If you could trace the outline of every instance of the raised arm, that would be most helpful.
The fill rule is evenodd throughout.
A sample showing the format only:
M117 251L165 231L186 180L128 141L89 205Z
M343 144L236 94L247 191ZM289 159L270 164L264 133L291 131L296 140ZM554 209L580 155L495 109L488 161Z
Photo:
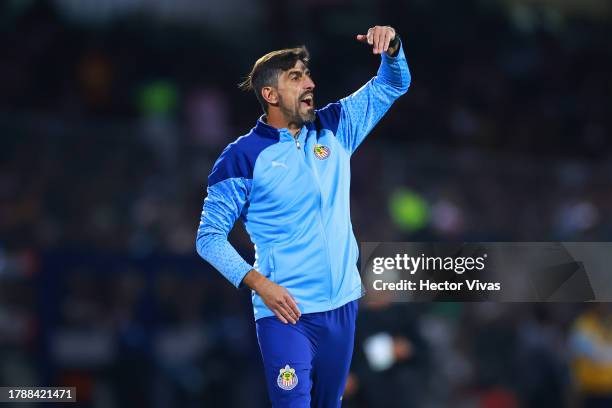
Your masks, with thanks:
M376 76L354 93L342 99L338 103L329 105L318 113L324 116L337 117L339 121L336 135L343 146L352 154L392 105L394 101L407 91L411 81L411 77L401 42L394 29L387 26L382 27L377 26L369 29L367 35L357 35L357 40L368 44L372 46L373 54L381 54L381 63Z

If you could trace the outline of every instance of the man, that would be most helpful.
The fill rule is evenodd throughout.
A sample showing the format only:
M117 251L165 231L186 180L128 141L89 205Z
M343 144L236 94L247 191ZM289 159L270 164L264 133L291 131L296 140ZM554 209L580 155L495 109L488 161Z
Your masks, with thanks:
M243 86L254 91L265 112L250 132L228 145L215 164L208 179L208 195L205 199L196 241L197 252L237 287L246 286L251 288L258 340L263 359L270 397L274 407L339 407L353 351L357 299L362 296L362 286L357 268L358 248L351 226L349 204L350 156L396 99L408 90L410 75L399 37L390 26L375 26L355 39L371 46L373 52L383 58L377 75L354 94L315 111L314 94L315 85L308 69L308 51L302 47L271 52L257 61ZM237 218L243 221L256 250L255 264L251 266L243 260L226 239Z

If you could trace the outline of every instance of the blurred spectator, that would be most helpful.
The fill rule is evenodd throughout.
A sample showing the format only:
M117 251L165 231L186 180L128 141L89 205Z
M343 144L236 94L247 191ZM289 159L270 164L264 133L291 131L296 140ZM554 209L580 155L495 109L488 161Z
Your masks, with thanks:
M580 396L582 406L586 408L600 408L612 406L612 308L606 303L591 306L578 317L572 330L571 343L573 355L572 369L577 388Z
M422 309L417 305L392 304L385 294L369 293L359 312L357 324L355 349L350 379L347 386L347 402L359 395L365 406L404 407L418 407L426 405L428 400L431 366L428 346L420 332L418 312Z

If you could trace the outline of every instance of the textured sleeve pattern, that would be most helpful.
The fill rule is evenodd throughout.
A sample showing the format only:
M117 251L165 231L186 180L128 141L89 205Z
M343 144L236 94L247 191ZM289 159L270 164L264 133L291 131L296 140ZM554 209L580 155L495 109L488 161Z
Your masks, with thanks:
M336 134L341 144L352 154L390 107L396 99L407 91L411 81L411 76L401 44L396 57L391 57L385 53L381 54L382 61L376 76L354 93L340 100L339 119L338 129Z
M238 253L228 241L227 237L234 224L244 209L251 186L252 180L243 178L228 178L208 187L204 203L196 239L196 248L199 255L214 267L237 288L241 285L243 278L252 268Z

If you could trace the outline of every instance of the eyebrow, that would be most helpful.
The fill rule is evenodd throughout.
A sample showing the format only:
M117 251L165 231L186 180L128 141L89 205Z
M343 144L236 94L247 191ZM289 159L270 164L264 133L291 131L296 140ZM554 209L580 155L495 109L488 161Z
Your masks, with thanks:
M302 74L310 75L311 71L307 68L303 70L297 69L293 69L288 72L288 76L290 76L293 74L297 74L304 75Z

